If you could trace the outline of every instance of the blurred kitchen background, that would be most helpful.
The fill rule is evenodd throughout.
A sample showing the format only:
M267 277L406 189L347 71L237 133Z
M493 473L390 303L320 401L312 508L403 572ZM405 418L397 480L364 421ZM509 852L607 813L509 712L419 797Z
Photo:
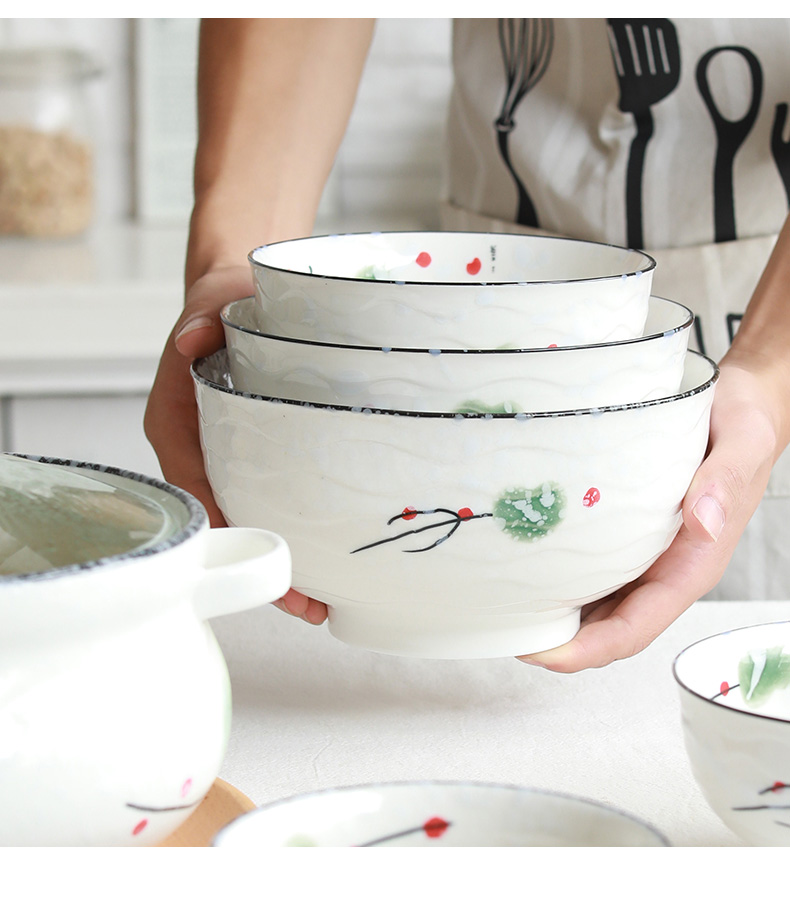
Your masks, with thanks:
M195 76L199 19L0 19L0 444L2 450L81 459L161 476L155 454L142 433L143 411L162 348L181 307L183 296L182 271L191 196L192 160L195 142ZM373 229L438 227L436 207L441 182L440 163L446 104L450 86L450 19L380 19L349 129L322 201L316 233ZM36 234L35 222L24 235L9 221L2 230L3 210L34 201L3 198L3 183L13 171L18 133L11 119L8 85L16 76L2 69L2 51L56 46L82 50L101 70L80 82L90 119L88 138L93 150L93 207L87 227L69 235ZM66 156L52 151L62 164Z

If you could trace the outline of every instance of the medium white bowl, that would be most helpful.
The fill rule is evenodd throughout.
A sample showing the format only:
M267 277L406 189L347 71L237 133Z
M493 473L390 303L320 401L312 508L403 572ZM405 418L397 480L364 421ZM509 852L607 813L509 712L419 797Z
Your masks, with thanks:
M726 825L748 843L763 846L790 846L790 777L788 773L790 758L790 621L751 626L711 636L686 648L676 659L672 669L679 688L685 745L694 775L711 807Z
M655 261L644 252L579 240L543 236L460 232L394 232L318 236L275 243L254 249L249 256L260 313L260 331L294 338L370 346L479 349L578 345L633 338L641 334L646 319Z
M471 658L525 654L565 643L578 631L581 605L606 595L640 575L670 543L681 523L680 503L705 452L716 368L711 360L689 351L680 393L657 401L563 413L460 415L383 411L310 405L236 392L231 388L224 351L193 365L206 470L217 502L230 524L263 526L285 536L293 553L294 587L330 605L329 629L348 643L395 654L442 658Z
M525 787L479 783L428 781L351 786L307 793L259 807L237 818L217 834L212 846L253 852L268 847L307 846L342 847L516 847L577 846L600 847L669 846L668 842L654 827L611 807L579 797Z
M227 744L231 712L230 684L224 659L207 620L278 599L290 586L290 557L284 540L264 530L210 530L205 510L193 497L167 484L118 469L71 461L36 459L49 472L15 477L13 466L0 467L0 511L14 515L2 517L5 575L0 576L0 795L3 811L0 828L1 846L156 845L172 833L200 804L219 772ZM58 530L78 530L79 536L59 535ZM23 459L8 462L25 467Z
M438 412L508 412L573 409L649 400L676 392L680 384L694 313L675 302L652 296L644 334L638 338L597 345L519 350L443 350L380 348L321 343L264 334L256 329L257 305L253 297L229 304L222 312L231 377L238 390L312 402Z

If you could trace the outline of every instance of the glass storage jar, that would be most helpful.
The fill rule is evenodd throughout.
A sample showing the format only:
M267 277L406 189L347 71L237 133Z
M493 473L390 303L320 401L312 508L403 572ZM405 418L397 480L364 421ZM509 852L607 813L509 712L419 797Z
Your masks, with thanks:
M25 48L0 48L0 234L45 237L75 235L84 231L92 219L94 195L93 159L94 141L88 83L100 70L86 53L76 49L55 47Z

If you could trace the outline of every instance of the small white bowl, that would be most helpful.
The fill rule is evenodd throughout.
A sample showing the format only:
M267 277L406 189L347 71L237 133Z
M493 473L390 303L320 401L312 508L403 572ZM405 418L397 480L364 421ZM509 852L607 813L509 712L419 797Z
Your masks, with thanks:
M217 834L212 846L251 852L268 847L308 846L329 847L594 847L665 847L670 844L655 828L621 811L591 800L548 791L509 785L435 781L350 786L307 793L259 807L237 818Z
M588 346L502 350L444 350L379 348L321 343L264 334L257 330L257 303L252 297L229 304L221 313L233 386L243 391L326 404L356 405L433 412L509 412L574 409L650 400L677 392L680 383L694 314L682 304L652 296L644 334L638 338Z
M270 528L287 539L293 555L294 587L330 605L329 628L335 636L351 644L395 654L440 658L478 658L530 653L565 643L578 631L581 605L606 595L639 576L671 542L681 523L680 503L706 450L710 407L718 371L713 361L689 351L684 379L679 393L655 401L558 413L456 415L332 407L262 397L232 390L224 351L193 366L206 471L218 504L230 524Z
M656 261L643 252L579 240L543 236L460 232L392 232L318 236L264 245L248 254L260 311L260 329L266 333L316 341L373 346L481 349L580 345L635 338L643 331Z
M686 648L676 659L672 669L679 688L685 745L694 775L712 809L730 829L751 845L790 847L790 621L741 628L711 636Z

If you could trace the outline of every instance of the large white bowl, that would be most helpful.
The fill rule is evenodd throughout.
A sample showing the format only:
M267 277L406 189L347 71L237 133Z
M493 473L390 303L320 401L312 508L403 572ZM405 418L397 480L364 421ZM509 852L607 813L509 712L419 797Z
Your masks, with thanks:
M253 297L231 303L221 312L233 386L243 391L321 403L439 412L563 410L649 400L676 392L680 384L694 313L675 302L652 296L644 334L638 338L596 345L518 350L443 350L379 348L321 343L270 335L257 331L257 303Z
M470 658L525 654L565 643L578 631L580 605L606 595L641 574L670 543L681 523L680 503L705 452L717 365L690 351L680 393L653 402L564 413L461 415L403 413L310 405L236 392L230 386L225 352L193 365L206 470L218 504L231 525L258 525L283 534L293 551L294 587L330 605L329 630L345 642L395 654L443 658Z
M260 327L263 332L310 340L374 346L438 348L519 348L574 345L633 338L641 334L646 319L655 261L644 252L579 240L543 236L457 232L394 232L318 236L275 243L254 249L249 255L260 312Z
M686 648L674 661L673 672L679 687L685 743L693 773L711 807L725 824L749 844L765 846L790 846L790 621L751 626L711 636Z
M669 846L667 840L651 826L627 814L597 802L565 794L511 785L441 781L427 781L350 786L303 794L262 806L241 816L220 831L212 843L216 847L254 852L269 847L306 846L343 847L526 847L553 846L604 847Z
M24 460L16 460L21 476L10 466L0 468L0 505L4 570L0 583L0 846L154 845L169 837L198 807L219 773L227 744L231 713L230 681L224 659L207 620L282 597L290 585L290 557L283 539L264 530L210 529L205 509L192 497L167 484L118 469L71 461L38 459L46 474L24 473Z

